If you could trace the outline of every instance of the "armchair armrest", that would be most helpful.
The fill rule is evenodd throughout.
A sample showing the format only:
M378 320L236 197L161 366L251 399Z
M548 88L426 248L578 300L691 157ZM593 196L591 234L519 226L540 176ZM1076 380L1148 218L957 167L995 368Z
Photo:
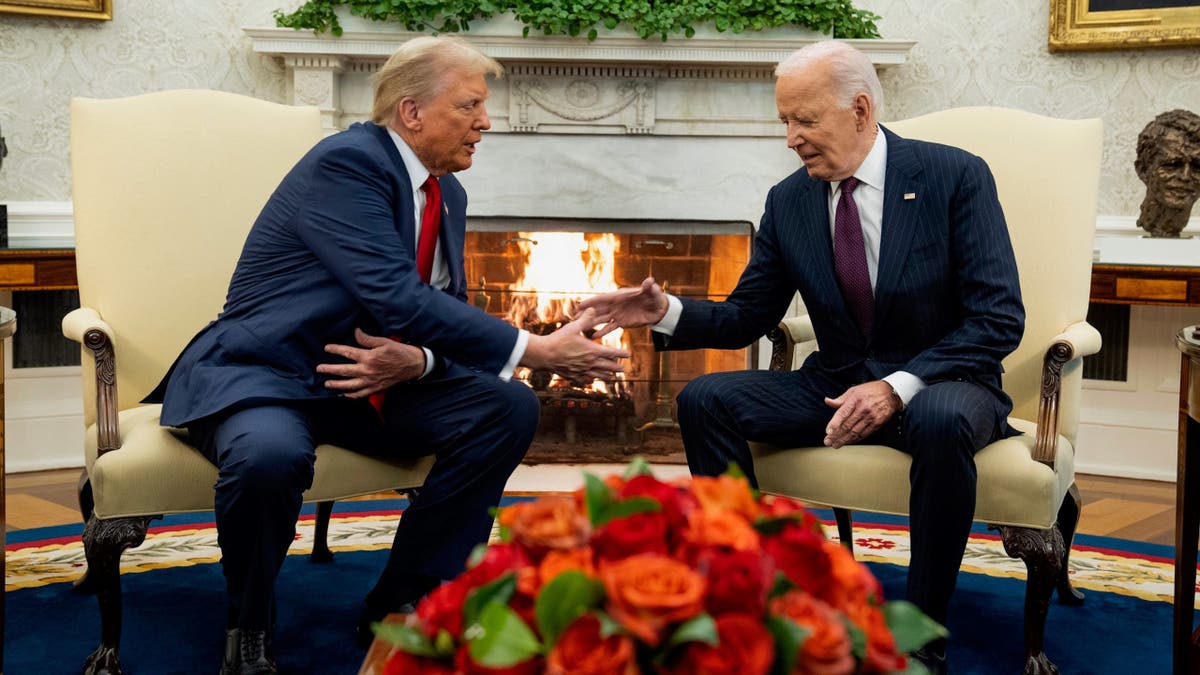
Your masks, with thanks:
M785 319L775 328L768 332L767 337L772 342L772 353L769 369L774 370L790 370L795 368L794 360L795 344L815 340L815 334L810 317L806 314L799 316Z
M62 330L65 337L79 343L91 351L95 362L96 394L96 417L98 429L98 456L121 447L117 410L117 391L115 373L114 335L111 327L102 320L98 312L92 308L82 307L69 312L62 320Z
M1076 322L1053 338L1044 358L1041 391L1038 407L1037 428L1033 459L1050 466L1054 465L1057 448L1059 412L1059 400L1061 389L1063 367L1074 360L1099 352L1102 342L1099 332L1087 322Z

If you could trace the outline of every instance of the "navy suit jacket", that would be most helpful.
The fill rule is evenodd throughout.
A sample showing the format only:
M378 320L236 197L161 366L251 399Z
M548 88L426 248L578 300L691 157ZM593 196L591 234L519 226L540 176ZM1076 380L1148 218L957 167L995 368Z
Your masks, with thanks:
M444 206L439 240L450 269L451 284L444 292L420 281L415 265L415 227L412 188L402 160L386 128L366 122L322 140L299 161L273 193L249 233L231 280L223 312L190 341L147 402L163 402L161 423L176 427L235 406L262 402L330 398L339 394L326 388L315 367L334 358L323 351L326 343L354 344L355 326L374 334L395 336L483 372L499 373L512 354L518 329L466 303L463 251L467 197L461 185L452 175L440 178Z
M673 336L655 335L658 346L669 349L744 347L765 334L780 320L798 290L812 321L820 348L804 366L822 368L849 385L880 378L902 369L929 383L950 380L974 381L992 390L1003 405L1012 405L1000 388L1001 360L1016 348L1023 332L1024 315L1014 254L992 176L984 160L955 147L905 139L883 128L888 143L879 267L876 284L872 334L864 337L845 306L834 272L828 205L830 183L810 178L803 168L771 188L751 259L732 294L723 303L682 298L683 311Z

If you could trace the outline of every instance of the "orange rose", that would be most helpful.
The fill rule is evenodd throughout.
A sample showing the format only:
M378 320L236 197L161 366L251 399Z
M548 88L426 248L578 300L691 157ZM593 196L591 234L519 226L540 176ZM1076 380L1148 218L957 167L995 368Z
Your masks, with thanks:
M700 510L692 513L688 519L688 525L682 536L682 547L677 555L682 559L693 562L703 551L712 548L741 551L759 551L761 548L759 535L749 523L739 515L729 512Z
M831 572L835 582L829 587L829 597L822 598L838 609L845 611L848 607L865 603L873 598L881 603L883 599L881 585L866 565L857 561L851 552L838 543L826 541L823 547L831 563Z
M638 675L635 649L632 639L625 635L613 635L603 639L600 635L600 625L595 616L589 614L581 617L572 623L561 635L546 661L546 675Z
M706 589L705 579L687 565L667 557L651 554L641 554L602 566L600 571L607 595L607 608L610 615L641 640L652 646L659 644L665 629L669 624L687 619L701 613Z
M749 485L745 479L723 475L716 477L693 476L690 488L704 510L728 511L740 514L749 521L755 520L760 513Z
M806 675L847 675L855 670L855 661L851 652L852 648L848 633L839 615L829 605L802 591L793 590L770 601L768 609L769 613L788 618L810 631L800 651L795 671Z
M849 607L845 610L848 618L863 631L866 637L866 652L862 664L862 673L888 673L905 670L907 666L906 656L897 653L894 637L887 626L885 617L880 608L868 602L863 602Z
M499 520L501 525L509 528L515 541L538 561L550 549L572 549L585 545L590 535L590 525L588 519L576 506L574 499L558 497L545 497L532 502L524 502L512 505L501 510Z
M571 570L578 570L590 577L596 577L593 550L587 547L569 550L553 550L547 553L538 568L538 575L541 585L544 585L562 573Z
M758 616L741 613L718 615L715 620L719 639L718 645L712 646L699 642L687 642L674 666L666 670L667 675L694 675L700 673L707 675L764 675L771 670L775 656L773 639Z

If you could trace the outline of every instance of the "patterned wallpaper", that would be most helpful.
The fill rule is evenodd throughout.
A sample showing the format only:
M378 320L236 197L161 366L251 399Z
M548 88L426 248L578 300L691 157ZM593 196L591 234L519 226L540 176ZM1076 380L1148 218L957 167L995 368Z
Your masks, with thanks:
M1055 117L1103 117L1106 131L1100 214L1136 215L1145 188L1133 172L1135 138L1143 126L1159 112L1178 107L1200 112L1200 50L1192 49L1050 54L1046 47L1048 0L990 0L986 2L947 2L936 0L858 0L856 4L882 15L883 36L918 41L905 65L884 70L883 81L887 103L883 119L899 119L954 106L1000 104ZM52 20L0 15L0 123L10 151L0 175L0 201L61 201L69 199L68 102L72 96L113 97L180 87L215 88L282 102L285 96L281 66L252 52L241 27L271 25L271 9L298 5L300 0L208 0L204 2L172 2L168 0L115 0L113 22Z

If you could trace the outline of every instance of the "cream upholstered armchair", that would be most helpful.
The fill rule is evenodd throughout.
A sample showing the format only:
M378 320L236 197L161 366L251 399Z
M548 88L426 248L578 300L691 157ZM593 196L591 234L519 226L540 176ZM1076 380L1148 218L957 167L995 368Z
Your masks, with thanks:
M1057 586L1061 602L1078 605L1083 597L1071 588L1066 573L1069 550L1080 513L1080 496L1074 481L1074 460L1082 373L1081 358L1100 349L1100 334L1086 322L1102 136L1100 120L1059 120L1010 109L980 107L949 110L886 125L901 136L956 145L985 159L994 174L1015 251L1027 317L1023 338L1017 350L1004 361L1003 387L1015 402L1010 422L1025 434L985 446L976 456L978 475L975 520L998 527L1008 555L1023 559L1029 571L1025 602L1025 673L1058 672L1043 651L1043 634L1050 596ZM784 449L755 445L755 465L762 489L834 508L841 540L852 547L851 510L907 515L910 456L889 447L868 445ZM773 368L792 368L797 349L818 347L806 316L784 321L773 334Z
M319 112L215 91L180 90L109 100L73 99L71 136L76 252L81 307L63 318L63 334L82 344L86 472L81 483L81 504L86 522L83 538L89 571L86 585L97 590L101 612L101 645L88 657L84 673L120 673L118 654L121 620L119 564L123 550L142 544L150 521L163 514L212 510L217 469L187 443L186 433L159 426L159 406L141 404L191 337L220 311L229 280L248 229L285 172L322 136ZM433 458L411 463L390 463L326 445L317 448L316 476L304 500L320 503L314 557L328 558L324 534L333 500L385 490L420 486Z

